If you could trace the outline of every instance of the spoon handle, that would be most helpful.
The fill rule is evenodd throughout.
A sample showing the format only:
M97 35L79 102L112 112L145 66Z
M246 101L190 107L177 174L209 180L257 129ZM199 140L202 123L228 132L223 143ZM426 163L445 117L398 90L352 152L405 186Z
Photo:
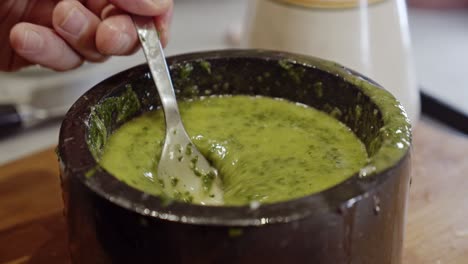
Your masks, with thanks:
M155 27L153 18L149 17L136 16L132 16L133 21L135 26L145 55L147 59L151 74L155 81L165 115L166 125L167 129L177 126L181 122L175 94L170 75L161 44L156 27Z

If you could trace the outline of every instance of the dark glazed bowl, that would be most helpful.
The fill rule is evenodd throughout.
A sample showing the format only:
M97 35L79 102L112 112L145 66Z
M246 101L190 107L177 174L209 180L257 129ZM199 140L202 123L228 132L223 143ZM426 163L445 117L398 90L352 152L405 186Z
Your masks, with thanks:
M372 81L335 63L293 54L253 50L228 50L180 55L168 59L178 98L189 98L200 95L225 94L244 94L280 97L310 105L329 113L349 126L364 143L370 156L369 164L347 180L322 192L286 202L262 205L255 210L248 206L236 207L211 207L174 202L168 205L157 197L145 194L119 181L99 166L96 161L109 134L127 120L159 106L159 99L146 65L137 66L107 79L94 87L79 99L68 113L62 125L58 151L60 162L66 215L68 223L71 256L74 263L330 263L401 263L405 213L409 180L409 158L410 130L405 113L394 98ZM107 112L100 112L104 106Z

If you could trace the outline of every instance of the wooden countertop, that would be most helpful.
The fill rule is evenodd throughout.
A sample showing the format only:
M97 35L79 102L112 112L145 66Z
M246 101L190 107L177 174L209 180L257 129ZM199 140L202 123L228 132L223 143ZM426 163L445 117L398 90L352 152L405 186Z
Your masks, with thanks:
M468 264L468 137L451 133L426 121L418 123L414 138L412 184L407 219L404 259L404 264ZM62 213L62 205L57 160L52 148L0 167L0 264L45 263L69 263L66 248L66 231Z

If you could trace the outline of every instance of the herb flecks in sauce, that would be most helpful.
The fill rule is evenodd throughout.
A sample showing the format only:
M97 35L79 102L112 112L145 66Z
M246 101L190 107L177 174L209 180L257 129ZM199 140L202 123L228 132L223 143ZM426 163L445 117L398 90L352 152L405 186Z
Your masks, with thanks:
M298 84L300 83L305 72L305 69L301 67L296 67L294 64L287 60L281 60L278 62L280 66L281 67L286 71L289 76L294 82Z
M211 66L210 62L202 60L201 62L200 60L200 66L209 74L211 74Z
M118 124L123 122L140 110L140 103L137 96L133 91L129 85L125 91L121 96L107 98L92 109L88 123L89 128L87 141L90 150L96 160L99 160L102 154L102 151L109 137L113 123ZM114 118L115 122L112 122Z
M189 135L203 154L211 160L220 173L224 188L224 200L226 205L246 205L252 202L270 203L292 199L318 192L335 185L356 173L366 164L367 156L364 146L348 127L322 112L286 101L262 97L234 96L230 97L211 97L196 101L180 103L180 111ZM125 124L112 135L106 145L101 161L102 166L124 182L147 193L161 195L163 187L157 177L156 170L161 150L160 142L164 137L164 115L160 110L148 113ZM200 175L205 191L209 192L214 176L209 174ZM191 197L179 192L174 199L191 202ZM197 160L192 160L195 170ZM170 184L180 184L174 179Z

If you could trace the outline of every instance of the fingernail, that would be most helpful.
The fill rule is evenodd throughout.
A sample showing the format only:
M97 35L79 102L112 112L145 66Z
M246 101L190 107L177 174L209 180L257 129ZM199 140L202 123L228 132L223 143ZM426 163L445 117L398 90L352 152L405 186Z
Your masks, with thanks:
M165 6L169 3L168 2L167 0L146 0L146 2L150 3L148 4L153 4L157 6L158 7L162 6L161 5Z
M129 49L131 49L133 44L131 36L126 31L126 25L118 23L113 23L109 20L104 20L103 25L107 27L108 35L105 40L106 44L106 50L102 53L109 55L121 55L127 53Z
M78 8L74 7L68 14L64 21L63 22L60 26L63 30L73 36L78 37L86 26L88 22L87 18L86 17Z
M131 43L131 39L129 35L125 33L119 33L116 43L116 44L112 50L113 54L122 54L126 52L129 47L129 46Z
M167 43L166 43L168 32L166 28L162 23L158 29L158 36L164 47Z
M38 51L42 48L44 41L41 35L35 31L34 30L26 29L24 33L24 39L22 47L22 50L26 52L34 52Z

